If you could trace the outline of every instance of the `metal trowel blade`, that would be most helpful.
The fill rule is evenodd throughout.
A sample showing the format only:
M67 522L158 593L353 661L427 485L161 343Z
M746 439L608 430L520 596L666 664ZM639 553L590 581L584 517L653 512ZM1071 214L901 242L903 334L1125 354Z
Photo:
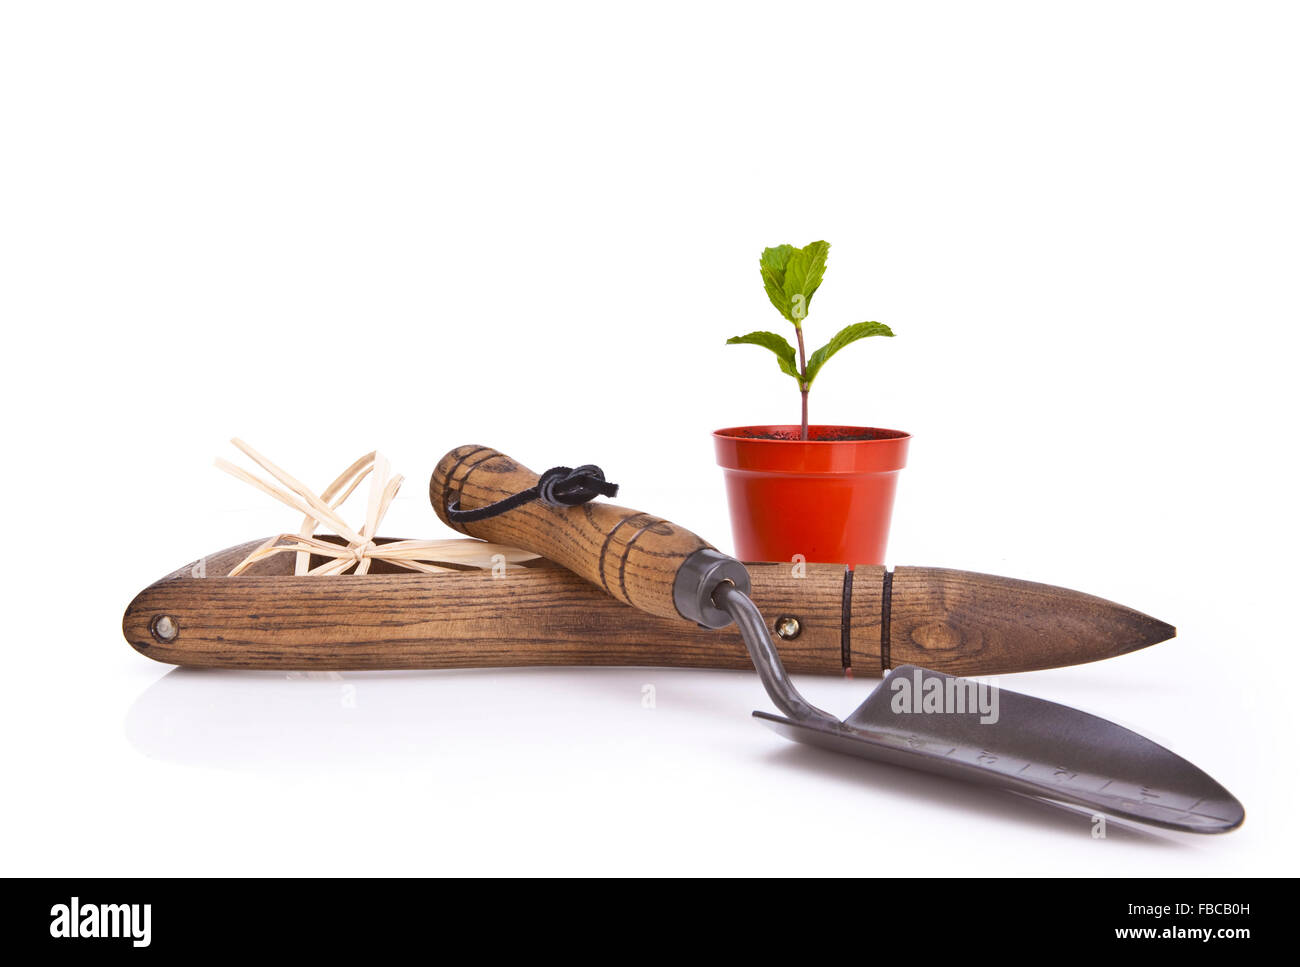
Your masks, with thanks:
M843 722L798 721L758 711L753 714L789 739L841 752L1007 789L1053 803L1081 806L1111 816L1176 830L1200 833L1224 833L1242 824L1245 813L1241 803L1209 775L1178 755L1124 727L1076 709L998 688L995 702L989 686L913 666L901 666L893 670L865 702Z

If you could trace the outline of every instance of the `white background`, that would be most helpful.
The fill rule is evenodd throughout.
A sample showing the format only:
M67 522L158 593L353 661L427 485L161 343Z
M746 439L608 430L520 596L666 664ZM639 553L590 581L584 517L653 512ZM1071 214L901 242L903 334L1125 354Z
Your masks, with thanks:
M1214 874L1296 872L1296 520L1297 10L1269 3L303 4L296 3L6 3L0 19L0 298L5 344L1 863L8 874L439 874L443 873ZM881 319L899 334L854 345L830 364L813 392L813 420L898 427L916 434L897 505L889 560L994 572L1086 589L1176 623L1178 639L1104 664L1002 678L1001 684L1100 713L1159 740L1208 770L1246 803L1246 826L1217 839L1124 833L1094 842L1088 824L1002 795L787 745L748 717L768 704L753 674L647 669L346 674L344 682L170 670L138 656L120 637L120 613L139 589L197 555L296 526L297 516L210 467L236 434L320 487L358 455L378 446L409 479L383 530L408 537L446 536L423 493L440 454L467 441L495 445L535 468L597 461L624 487L619 501L673 518L727 548L730 536L708 432L719 426L797 419L798 394L761 349L723 347L726 336L785 325L764 298L755 263L764 245L831 240L830 267L807 324L817 343L848 322ZM810 698L846 715L872 683L803 679ZM641 708L642 685L656 685L657 708Z

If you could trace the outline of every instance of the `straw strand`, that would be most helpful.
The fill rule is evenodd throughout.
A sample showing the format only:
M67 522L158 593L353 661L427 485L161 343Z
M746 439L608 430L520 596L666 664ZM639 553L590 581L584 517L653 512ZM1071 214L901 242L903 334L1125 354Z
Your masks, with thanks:
M425 541L407 540L376 543L379 526L403 483L402 475L389 476L391 466L386 458L374 451L356 460L319 495L237 438L230 442L274 478L279 486L218 457L216 467L305 515L297 534L281 534L263 543L235 567L228 576L237 576L258 562L279 553L295 553L295 575L339 576L354 568L357 575L369 574L372 561L385 561L395 566L424 573L444 572L467 566L488 569L503 563L509 568L540 556L517 548L475 540L457 539ZM368 476L370 480L365 521L359 530L352 529L336 511ZM317 527L333 528L346 545L314 535ZM314 568L309 567L312 555L330 559Z

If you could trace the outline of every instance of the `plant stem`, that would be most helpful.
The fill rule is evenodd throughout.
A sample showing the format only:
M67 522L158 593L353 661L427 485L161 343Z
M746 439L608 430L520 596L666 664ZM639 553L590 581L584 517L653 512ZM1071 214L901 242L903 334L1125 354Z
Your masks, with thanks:
M802 399L801 412L801 433L800 438L803 442L809 439L808 404L809 385L804 378L806 374L805 347L801 324L796 323L797 340L799 355L800 389Z

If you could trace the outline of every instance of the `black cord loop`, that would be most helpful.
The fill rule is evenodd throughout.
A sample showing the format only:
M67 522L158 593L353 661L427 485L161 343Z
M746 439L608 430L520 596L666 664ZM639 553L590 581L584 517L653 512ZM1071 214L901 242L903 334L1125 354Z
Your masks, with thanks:
M584 465L576 468L553 467L541 474L538 484L534 487L483 507L472 510L460 510L459 500L453 500L447 507L447 519L453 523L467 523L485 520L507 512L537 499L552 506L576 506L587 502L598 496L615 497L619 489L617 484L607 482L600 467L593 465Z

